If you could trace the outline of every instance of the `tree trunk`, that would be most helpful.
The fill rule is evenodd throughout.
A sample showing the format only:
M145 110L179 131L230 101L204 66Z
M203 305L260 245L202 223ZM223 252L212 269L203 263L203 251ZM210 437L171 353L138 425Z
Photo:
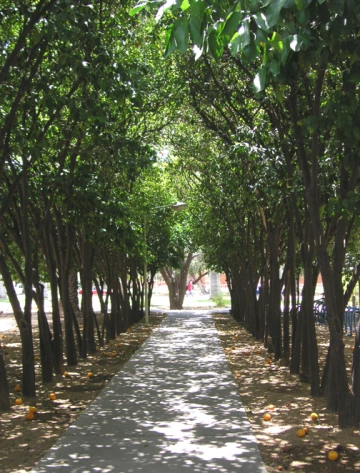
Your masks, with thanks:
M51 382L53 378L53 362L52 341L52 337L46 315L43 308L39 308L38 313L39 338L40 340L40 352L42 372L42 378L43 382Z
M30 313L30 317L25 318L25 314L22 310L16 294L10 272L4 257L0 253L0 270L3 280L13 311L20 333L22 345L22 387L24 396L34 397L36 393L35 388L35 372L34 359L33 344L31 326L31 310Z
M73 271L69 275L69 296L72 307L76 317L81 317L81 311L79 307L78 288L78 282L77 273Z
M89 241L84 238L82 244L82 299L83 321L83 336L82 357L86 358L88 353L92 354L96 352L96 346L94 334L94 318L92 302L92 271L93 249Z
M173 270L169 268L164 267L159 269L168 287L169 293L169 301L171 310L181 310L183 307L183 302L186 294L188 273L191 262L193 258L193 254L189 253L185 259L181 264L180 273L178 274Z
M354 420L355 420L354 424L357 429L359 427L360 419L360 318L357 325L355 341L354 346L353 358L352 369L352 391L355 398L354 413Z
M3 411L9 411L10 409L10 400L8 383L6 373L5 363L4 362L2 348L0 343L0 379L2 380L0 383L0 410Z

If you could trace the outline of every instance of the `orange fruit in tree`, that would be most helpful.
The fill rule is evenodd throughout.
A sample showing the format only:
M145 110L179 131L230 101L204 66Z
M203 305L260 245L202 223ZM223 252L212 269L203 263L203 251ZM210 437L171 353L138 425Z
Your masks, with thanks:
M300 429L296 432L297 437L301 438L305 436L306 434L305 430L302 428Z
M310 414L311 421L312 419L314 422L318 420L318 414L313 412L313 413Z
M49 395L49 399L52 400L56 400L56 394L54 393L50 393Z
M264 421L270 421L271 419L271 415L269 413L265 413L263 417Z
M21 390L21 389L20 385L16 385L14 388L15 393L16 392L20 392Z
M26 417L25 415L26 420L34 420L34 413L33 413L29 411L26 415Z
M333 450L331 451L329 451L327 456L329 460L334 461L336 461L337 460L339 456L337 452Z
M21 405L23 402L21 398L17 398L15 401L16 406L17 405Z
M37 407L35 406L30 406L29 409L29 413L36 414L38 411Z

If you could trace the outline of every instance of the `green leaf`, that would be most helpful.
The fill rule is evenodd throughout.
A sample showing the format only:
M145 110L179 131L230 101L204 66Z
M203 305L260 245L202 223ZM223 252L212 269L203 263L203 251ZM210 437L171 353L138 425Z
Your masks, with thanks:
M257 93L262 91L263 89L264 91L266 80L266 69L263 67L262 66L256 75L253 82L255 92Z
M156 15L156 21L158 22L162 17L165 12L174 5L176 4L176 0L167 0L165 4L160 7Z
M281 67L280 60L277 58L273 58L270 63L270 64L269 68L271 73L275 76L279 75L280 71L280 65Z
M258 55L258 51L255 44L253 37L251 37L251 39L250 44L246 46L243 50L243 54L251 61L253 61L257 59Z
M271 28L277 24L279 20L280 12L286 1L287 0L274 0L269 6L266 11L266 23L268 28Z
M131 9L129 13L131 17L135 15L144 9L148 4L148 2L144 2L137 5L132 9Z
M349 82L355 82L353 83L359 84L360 82L360 73L356 73L352 75L349 80L351 81Z
M241 49L242 49L249 44L250 44L250 33L249 22L245 20L239 29L239 36L241 39Z
M287 60L291 50L290 47L290 42L289 38L284 38L283 43L283 49L281 53L281 63L284 64L285 64Z
M181 7L182 12L183 11L187 10L190 6L189 0L184 0L181 4L180 9Z
M269 39L269 43L275 50L279 51L282 51L284 46L283 45L282 37L279 33L275 32L274 32L272 37L270 41Z
M232 55L235 56L238 52L243 50L244 48L250 44L250 33L249 22L245 21L242 25L239 30L232 38L230 44L230 50Z
M240 12L232 12L227 18L224 29L222 33L223 34L232 37L238 29L242 19L242 13Z
M290 43L290 47L293 51L298 52L301 50L301 47L303 43L303 39L300 35L294 34L296 35L290 35L289 38Z
M223 52L224 46L222 39L217 33L215 30L210 33L208 41L210 51L214 58L217 60L221 57Z
M169 57L176 49L176 45L175 38L173 33L174 27L174 25L171 25L166 32L165 46L165 50L164 57Z
M189 21L184 18L179 18L181 19L176 20L174 24L174 36L176 43L177 48L181 54L185 53L188 47L188 22Z
M337 14L341 16L344 14L345 1L343 0L328 0L329 8L332 11Z
M202 47L203 38L202 29L202 25L205 9L205 5L201 2L197 2L195 3L191 3L189 8L190 14L189 28L190 32L190 36L193 43L200 48Z
M360 141L360 130L359 128L355 126L353 129L353 134L357 141Z

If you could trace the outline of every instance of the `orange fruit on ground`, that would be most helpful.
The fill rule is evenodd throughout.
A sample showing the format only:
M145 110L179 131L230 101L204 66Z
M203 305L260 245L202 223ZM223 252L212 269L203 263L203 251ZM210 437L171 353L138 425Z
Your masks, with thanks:
M267 409L270 410L274 410L275 408L275 406L271 404L267 406Z
M314 422L318 420L318 414L316 413L311 413L310 416L311 420L315 421Z
M306 435L309 433L309 428L308 427L304 427L303 430L304 430Z
M34 413L29 411L26 415L26 417L25 415L26 420L34 420Z
M39 411L38 410L36 406L30 406L29 409L29 413L31 413L35 414Z
M337 460L339 456L337 452L333 450L331 451L329 451L327 456L329 460L333 461Z
M21 390L21 389L20 385L16 385L14 388L15 393L16 392L20 392Z
M49 395L49 399L52 400L56 400L56 394L54 393L50 393Z
M21 405L23 402L21 398L17 398L15 401L16 406L17 405Z
M87 375L88 378L93 378L94 374L92 372L88 372Z
M278 471L283 471L283 466L279 465L278 467Z
M63 375L65 377L69 377L70 376L68 372L66 370Z
M305 436L306 434L305 430L302 428L300 429L296 432L297 437L301 438Z
M265 413L263 417L264 421L270 421L271 419L271 415L269 413Z

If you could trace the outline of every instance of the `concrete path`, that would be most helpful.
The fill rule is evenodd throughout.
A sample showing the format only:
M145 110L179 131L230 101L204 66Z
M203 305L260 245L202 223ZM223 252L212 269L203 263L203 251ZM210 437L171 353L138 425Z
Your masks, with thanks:
M33 472L132 473L144 472L149 473L209 473L265 473L265 469L249 422L238 393L209 311L171 311L161 325L109 383L92 403L78 418L39 463Z

